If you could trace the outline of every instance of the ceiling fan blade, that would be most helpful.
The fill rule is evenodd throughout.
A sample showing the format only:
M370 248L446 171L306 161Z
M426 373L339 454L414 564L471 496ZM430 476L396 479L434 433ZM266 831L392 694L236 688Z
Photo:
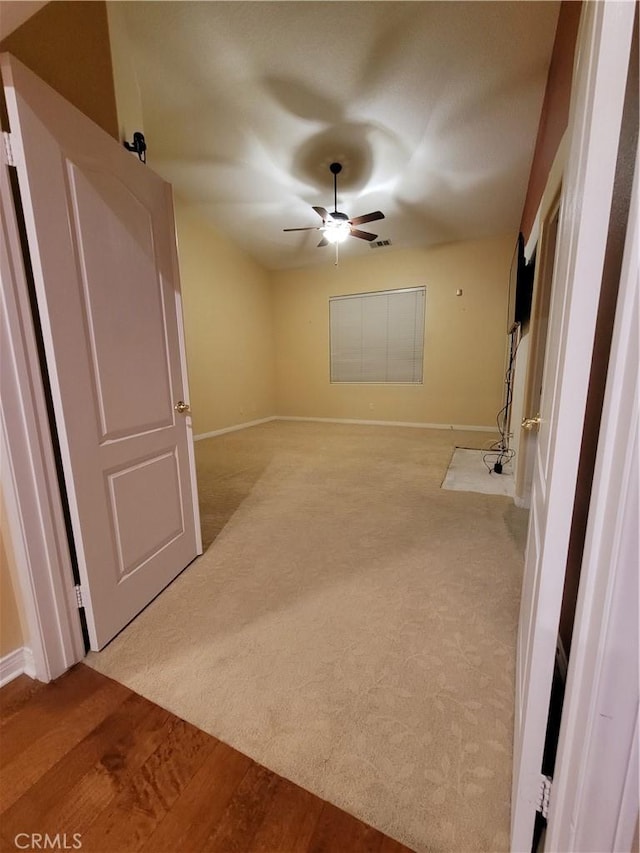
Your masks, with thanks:
M369 241L376 240L378 235L352 228L350 232L350 235L355 237Z
M327 240L327 238L323 236L323 237L319 243L318 243L317 247L323 247L327 245L329 245L329 240Z
M376 211L371 213L356 217L351 219L350 221L352 225L357 225L366 223L374 221L385 218L383 213L380 211Z
M324 222L329 216L329 215L326 209L322 207L314 206L313 205L313 209L322 219Z
M289 228L285 228L282 230L286 232L297 231L316 230L320 230L320 226L310 226L310 227Z

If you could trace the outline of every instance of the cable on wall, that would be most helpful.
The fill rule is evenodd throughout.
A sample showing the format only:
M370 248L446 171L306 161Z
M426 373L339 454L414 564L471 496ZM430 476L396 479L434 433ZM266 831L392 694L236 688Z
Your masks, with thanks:
M501 474L505 465L515 457L515 451L509 445L511 435L508 429L513 392L513 381L516 356L520 341L520 334L521 328L520 323L513 323L509 331L509 358L507 370L505 376L505 404L496 416L497 427L500 435L500 440L492 444L490 448L483 456L483 461L489 472Z

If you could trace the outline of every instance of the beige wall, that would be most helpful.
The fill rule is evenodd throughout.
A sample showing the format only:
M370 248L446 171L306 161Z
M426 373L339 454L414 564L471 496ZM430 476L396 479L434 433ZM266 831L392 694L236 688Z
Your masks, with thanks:
M275 359L271 287L268 273L185 204L176 199L176 221L183 296L186 344L194 431L196 435L275 414Z
M0 494L0 658L23 646L25 640L12 575L15 571L11 541L8 534L4 504Z
M113 76L113 85L117 110L118 127L120 140L132 140L134 131L144 131L142 104L137 70L133 57L125 16L127 3L109 2L106 4Z
M441 424L492 425L501 405L506 341L506 308L510 266L516 234L493 239L445 245L427 250L381 250L374 256L341 260L336 268L328 254L326 264L313 268L273 274L276 342L277 414L291 416L346 418ZM424 384L419 386L330 384L329 374L328 298L332 295L425 285L427 297L425 341ZM455 296L458 288L463 290L463 296Z

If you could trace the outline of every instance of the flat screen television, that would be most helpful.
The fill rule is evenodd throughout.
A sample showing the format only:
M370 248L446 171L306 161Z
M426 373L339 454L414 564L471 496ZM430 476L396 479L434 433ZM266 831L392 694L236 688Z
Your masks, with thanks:
M525 246L523 234L519 233L516 253L517 257L515 268L515 280L513 308L513 321L520 324L524 328L528 325L531 313L535 267L535 253L527 264L525 256Z

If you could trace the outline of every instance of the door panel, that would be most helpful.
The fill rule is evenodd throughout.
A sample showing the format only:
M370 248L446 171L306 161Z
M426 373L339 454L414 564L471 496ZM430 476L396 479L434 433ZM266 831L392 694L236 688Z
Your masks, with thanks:
M190 416L174 412L175 402L188 399L181 319L179 282L170 186L13 58L2 56L2 72L34 277L34 281L88 625L93 649L101 648L148 603L201 551Z
M79 264L79 277L82 285L85 317L101 425L101 440L110 440L156 428L170 426L173 421L172 393L167 355L167 332L163 306L163 282L158 273L159 260L154 247L153 222L143 203L119 181L106 173L84 172L75 164L69 164L69 194L72 203L75 247ZM140 318L145 318L144 333L141 335ZM128 376L128 382L120 381L123 374Z
M175 448L171 448L157 457L136 462L118 471L107 474L111 514L118 550L118 583L141 568L160 551L183 533L185 529L178 462ZM163 496L162 504L149 511L148 493L151 488Z
M540 779L560 613L597 316L634 15L633 4L583 4L574 75L568 133L569 146L559 221L540 403L540 425L534 465L529 536L519 623L517 665L517 695L512 802L512 850L528 852L531 848Z

